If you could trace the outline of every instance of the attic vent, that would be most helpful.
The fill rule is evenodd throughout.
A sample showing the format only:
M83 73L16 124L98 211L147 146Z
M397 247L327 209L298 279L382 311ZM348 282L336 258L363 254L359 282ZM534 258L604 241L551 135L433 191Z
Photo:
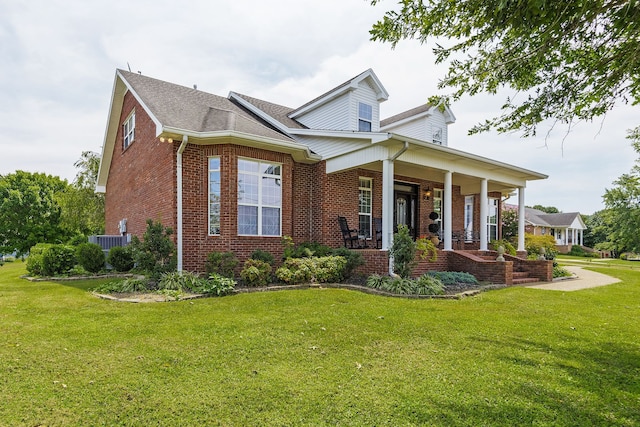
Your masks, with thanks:
M442 128L440 127L434 127L433 130L432 139L433 143L436 143L442 145L443 140L442 137Z

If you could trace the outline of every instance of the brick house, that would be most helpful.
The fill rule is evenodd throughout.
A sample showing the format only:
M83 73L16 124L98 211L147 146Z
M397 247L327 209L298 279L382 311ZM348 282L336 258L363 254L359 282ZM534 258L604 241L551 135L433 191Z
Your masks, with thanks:
M114 84L96 191L106 192L106 234L143 234L147 218L159 221L175 230L179 269L202 272L208 252L232 250L241 261L259 247L278 257L282 252L282 236L291 236L295 242L314 241L334 247L344 245L337 217L344 216L351 227L359 229L360 240L372 249L363 251L368 262L365 271L385 272L388 267L387 253L397 224L406 224L415 237L437 235L441 241L441 255L436 268L452 268L451 253L467 250L486 251L489 240L500 237L501 197L516 191L522 207L527 181L545 179L545 175L451 148L448 143L448 126L456 120L449 107L426 104L381 121L379 105L389 97L375 73L369 69L298 108L290 108L234 92L224 97L117 69ZM374 224L381 224L381 241L376 245ZM523 232L517 250L524 251Z

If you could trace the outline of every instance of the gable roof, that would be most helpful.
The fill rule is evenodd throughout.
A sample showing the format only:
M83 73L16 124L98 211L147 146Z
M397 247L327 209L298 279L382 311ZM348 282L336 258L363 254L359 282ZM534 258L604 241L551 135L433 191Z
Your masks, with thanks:
M306 129L307 127L295 120L290 118L289 115L294 109L238 93L233 91L229 93L229 99L248 109L260 117L278 128L287 129Z
M399 124L403 122L426 116L433 114L433 110L439 107L428 103L426 103L395 115L385 119L380 122L380 128L382 129L393 124ZM445 105L444 112L446 123L453 123L456 119L449 107Z
M220 131L235 131L284 141L293 142L291 138L266 126L249 113L226 98L195 89L171 83L123 70L117 70L117 73L156 124L158 135L162 132L161 128L169 128L200 133Z
M386 90L382 85L378 78L371 68L352 78L292 111L288 114L290 118L295 118L324 104L349 91L357 89L360 82L367 79L376 93L377 100L380 102L387 100L389 96Z
M548 213L535 209L526 207L525 212L526 220L535 226L556 227L556 228L571 227L576 220L586 229L579 212L563 213Z

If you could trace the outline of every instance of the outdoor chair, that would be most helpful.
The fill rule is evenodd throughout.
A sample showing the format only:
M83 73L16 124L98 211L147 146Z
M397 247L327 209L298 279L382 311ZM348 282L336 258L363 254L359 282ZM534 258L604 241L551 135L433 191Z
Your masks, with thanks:
M373 221L373 225L375 241L375 247L378 249L382 248L382 219L380 218L374 218Z
M353 249L360 248L364 247L361 244L357 229L350 229L347 222L346 218L342 216L338 216L338 220L344 243L344 246Z

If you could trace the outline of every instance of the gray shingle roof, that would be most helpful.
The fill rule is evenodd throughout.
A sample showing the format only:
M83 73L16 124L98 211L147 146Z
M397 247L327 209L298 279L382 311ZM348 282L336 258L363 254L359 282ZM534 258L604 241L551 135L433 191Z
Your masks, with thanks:
M262 111L289 128L298 129L305 129L308 128L295 120L290 118L289 115L295 109L255 98L235 92L233 93Z
M400 121L405 119L425 112L432 108L432 105L428 104L424 104L406 111L400 113L385 119L380 122L380 127L384 127L389 125Z
M246 133L258 136L277 139L289 142L294 142L291 138L268 127L258 119L226 98L195 89L182 86L123 70L118 71L156 118L163 126L197 132L234 131Z
M575 219L580 215L579 212L565 213L557 213L551 214L531 208L525 208L525 215L527 220L534 225L554 227L567 227L571 226Z

